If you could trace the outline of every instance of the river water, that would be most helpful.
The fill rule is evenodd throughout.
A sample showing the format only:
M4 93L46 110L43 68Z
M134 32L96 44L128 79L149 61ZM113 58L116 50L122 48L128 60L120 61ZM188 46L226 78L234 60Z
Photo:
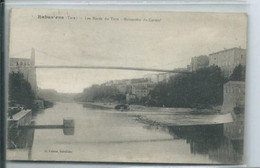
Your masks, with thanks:
M7 151L7 156L13 160L38 160L61 161L116 162L177 163L203 163L207 164L232 163L238 163L242 161L243 145L243 140L232 140L223 135L223 124L208 126L163 126L141 122L137 118L136 111L133 116L130 112L122 112L110 109L93 108L76 103L56 103L53 107L39 112L34 118L36 125L62 125L64 117L74 119L75 125L74 135L64 135L62 129L37 129L28 131L25 137L24 148L11 150Z

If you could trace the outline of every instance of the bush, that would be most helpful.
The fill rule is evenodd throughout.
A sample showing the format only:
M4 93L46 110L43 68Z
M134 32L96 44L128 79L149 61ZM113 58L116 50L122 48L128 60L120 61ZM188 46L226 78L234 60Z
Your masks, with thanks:
M25 106L25 108L29 108L32 109L36 107L34 107L34 103L35 95L33 91L32 91L30 83L25 80L22 73L18 72L19 73L15 73L13 72L9 74L9 98L10 102L14 102Z

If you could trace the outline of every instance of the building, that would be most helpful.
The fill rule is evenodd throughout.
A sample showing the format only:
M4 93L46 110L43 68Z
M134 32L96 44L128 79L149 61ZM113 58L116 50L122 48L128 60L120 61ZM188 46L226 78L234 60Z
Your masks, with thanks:
M131 103L131 102L136 100L136 95L132 94L128 94L127 92L126 97L126 101L127 103Z
M37 90L38 90L37 86L36 75L36 70L34 66L35 66L35 53L34 49L32 49L31 54L31 58L9 58L9 73L13 73L11 72L17 73L19 72L23 74L25 80L29 82L33 91L34 91L37 96Z
M224 95L223 105L222 106L221 113L231 113L233 120L233 122L227 123L224 124L224 135L230 139L235 140L241 140L243 139L244 131L244 120L245 100L245 82L243 81L229 81L229 82L225 84L223 89Z
M170 78L174 76L175 75L177 74L175 73L160 73L162 74L158 74L158 82L168 82Z
M209 65L209 57L205 55L200 56L192 57L191 61L191 65L190 67L191 71L195 71L199 69L208 67Z
M158 83L159 79L158 78L158 74L148 74L144 76L144 78L150 80L151 82Z
M120 93L125 94L127 91L128 85L124 84L118 84L120 85L115 85L115 86L119 91Z
M233 113L235 107L243 107L244 109L245 95L245 82L243 81L230 81L225 84L224 83L223 94L223 103L221 111L223 113Z
M155 84L151 83L139 83L141 84L132 85L132 94L137 96L135 97L139 99L140 99L144 97L147 97L151 90L153 90L153 89L155 86Z
M118 89L120 93L124 94L130 90L131 86L131 80L129 79L125 79L121 80L113 80L106 82L100 85L103 86L114 86Z
M246 51L245 49L237 48L232 48L230 49L226 49L209 55L209 66L215 65L219 67L220 67L223 72L225 77L229 77L233 72L234 68L240 64L243 66L247 65L246 64Z
M100 85L107 86L122 85L130 85L131 83L131 79L125 79L121 80L113 80L106 82Z
M149 90L148 87L140 85L136 85L138 86L133 86L132 88L132 92L135 96L136 95L137 98L140 99L147 96L149 94Z
M145 79L147 79L152 82L155 83L164 82L168 82L170 78L174 76L175 75L177 74L175 73L161 73L157 74L153 74L145 75Z
M119 91L120 93L124 94L130 91L128 90L131 90L131 80L129 79L125 79L121 80L113 80L106 82L100 85L103 86L112 86L116 87Z

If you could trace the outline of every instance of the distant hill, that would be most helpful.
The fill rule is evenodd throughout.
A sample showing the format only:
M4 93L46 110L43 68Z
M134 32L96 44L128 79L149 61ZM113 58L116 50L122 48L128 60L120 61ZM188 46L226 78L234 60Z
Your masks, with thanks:
M74 97L79 94L75 93L60 93L53 89L39 89L38 94L39 97L52 102L70 102L74 101Z

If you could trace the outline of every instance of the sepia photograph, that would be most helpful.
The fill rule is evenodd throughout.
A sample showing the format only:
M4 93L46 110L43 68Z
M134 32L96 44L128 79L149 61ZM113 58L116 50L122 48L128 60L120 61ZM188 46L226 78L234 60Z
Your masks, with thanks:
M85 10L59 9L17 9L10 10L9 50L8 65L8 105L6 127L7 138L6 147L6 159L12 161L38 161L124 163L204 164L243 164L245 99L245 81L247 46L247 13L213 13L191 12L151 11Z

